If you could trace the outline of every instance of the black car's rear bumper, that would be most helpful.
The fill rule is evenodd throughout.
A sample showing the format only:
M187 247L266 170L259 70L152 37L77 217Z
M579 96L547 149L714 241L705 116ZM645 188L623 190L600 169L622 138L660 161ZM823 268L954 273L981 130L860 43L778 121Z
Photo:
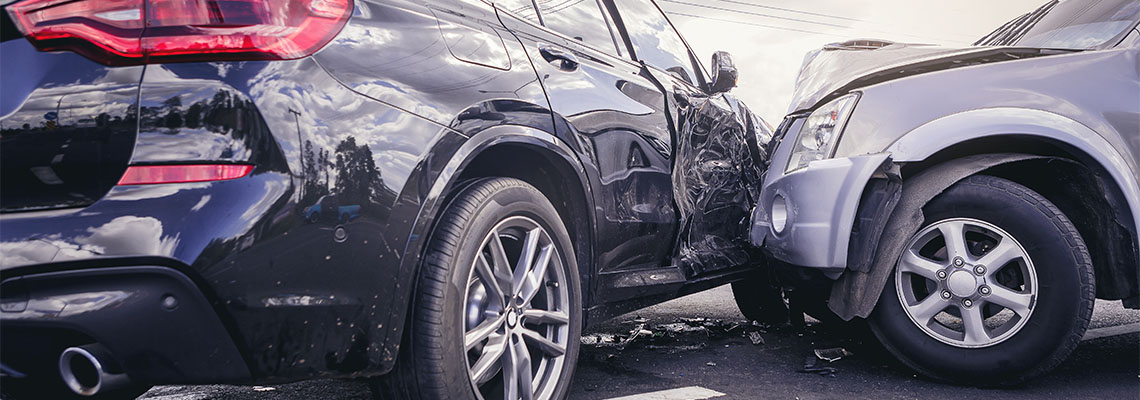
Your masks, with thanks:
M241 382L250 381L250 372L230 334L205 296L188 276L172 268L152 266L124 266L67 270L5 278L0 286L0 349L5 369L22 375L37 376L56 368L59 355L66 347L95 343L103 344L132 380L143 382L180 383Z

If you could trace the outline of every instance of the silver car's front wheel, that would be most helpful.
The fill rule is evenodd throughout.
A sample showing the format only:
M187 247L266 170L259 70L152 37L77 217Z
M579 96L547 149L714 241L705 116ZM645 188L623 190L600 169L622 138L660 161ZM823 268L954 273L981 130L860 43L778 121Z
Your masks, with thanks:
M927 335L949 345L967 348L988 347L1004 341L1023 328L1033 312L1038 287L1034 264L1022 245L1011 235L993 224L974 218L953 218L931 224L913 237L894 270L898 299L911 320Z
M1047 372L1063 361L1079 342L1090 320L1095 292L1091 259L1080 235L1068 218L1049 200L1026 187L1002 178L979 175L963 179L923 206L924 221L920 229L907 240L868 323L885 348L910 367L930 377L976 386L1017 384Z

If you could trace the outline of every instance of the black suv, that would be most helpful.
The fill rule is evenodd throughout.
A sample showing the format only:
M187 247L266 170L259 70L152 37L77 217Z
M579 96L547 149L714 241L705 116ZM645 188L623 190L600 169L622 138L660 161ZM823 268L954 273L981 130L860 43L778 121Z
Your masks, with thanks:
M0 111L0 244L3 389L8 395L130 397L156 383L263 383L322 377L377 377L375 390L400 398L560 398L566 395L584 324L732 280L752 271L746 222L766 167L770 129L726 92L736 84L736 70L726 53L713 56L714 73L708 74L653 1L405 0L20 0L4 3Z

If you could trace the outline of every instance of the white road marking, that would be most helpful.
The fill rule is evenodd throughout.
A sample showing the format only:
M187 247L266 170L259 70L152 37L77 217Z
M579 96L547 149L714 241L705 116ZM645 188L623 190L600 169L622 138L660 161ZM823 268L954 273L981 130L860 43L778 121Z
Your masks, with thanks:
M1086 341L1100 338L1140 332L1140 323L1132 323L1128 324L1108 327L1087 330L1081 341Z
M725 394L709 389L697 386L686 387L646 393L607 399L608 400L702 400L716 397L725 396Z

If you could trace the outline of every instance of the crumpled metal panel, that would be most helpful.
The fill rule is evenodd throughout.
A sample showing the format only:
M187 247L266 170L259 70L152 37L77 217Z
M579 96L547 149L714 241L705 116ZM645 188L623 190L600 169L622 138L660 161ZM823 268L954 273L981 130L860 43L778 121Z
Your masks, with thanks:
M688 276L695 276L708 271L747 264L754 258L748 240L751 208L759 197L762 181L769 164L768 153L772 132L762 120L736 99L726 95L729 110L715 110L717 98L699 106L694 105L678 115L678 150L674 165L673 184L681 220L677 261Z

